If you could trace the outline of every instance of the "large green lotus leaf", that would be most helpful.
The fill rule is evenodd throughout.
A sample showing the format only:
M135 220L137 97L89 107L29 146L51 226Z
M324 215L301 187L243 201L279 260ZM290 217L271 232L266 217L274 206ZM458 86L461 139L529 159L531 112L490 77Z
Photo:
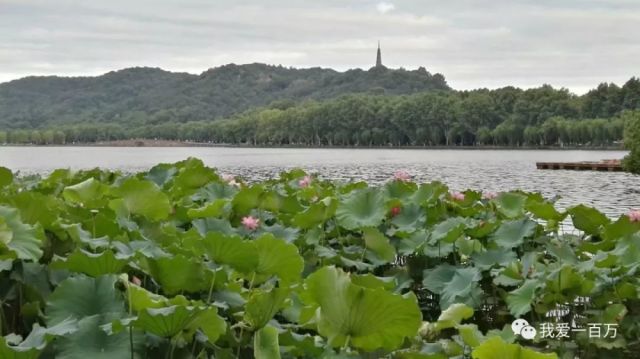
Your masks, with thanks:
M163 292L168 295L172 295L182 292L197 292L207 288L207 281L205 279L205 273L203 265L195 258L188 258L183 255L178 255L168 258L148 259L149 269L152 276L162 287Z
M430 183L421 184L418 189L411 197L410 201L421 206L433 203L437 201L443 194L447 193L448 189L447 186L440 182L435 181Z
M392 350L398 348L406 337L413 337L417 332L421 324L422 316L415 297L412 293L404 296L393 294L381 288L369 289L352 284L347 273L333 267L323 267L309 276L306 280L306 292L307 300L318 306L317 317L317 325L319 333L329 339L329 343L334 347L342 347L348 340L351 346L369 351L383 348L387 350Z
M457 325L456 328L463 342L470 347L474 348L478 346L485 340L485 336L482 333L478 328L476 324L463 324L461 325Z
M200 208L194 209L189 209L187 212L188 218L193 219L211 217L219 217L225 213L228 201L224 199L218 199Z
M304 261L298 252L298 248L294 245L276 238L270 234L265 234L253 242L255 245L258 255L258 264L256 270L256 274L267 277L274 275L278 276L281 281L291 283L299 280L304 266Z
M352 230L365 227L376 227L382 222L386 215L385 200L383 194L377 190L369 188L353 191L340 202L336 210L336 216L340 225L345 228Z
M261 203L260 208L270 211L287 215L292 215L297 214L303 211L304 207L301 205L296 196L286 195L277 189L273 191L269 191L265 193L265 197L263 198Z
M12 257L16 257L23 260L38 261L44 252L40 247L44 238L44 233L39 225L34 226L22 223L18 210L10 207L0 206L0 256L7 253Z
M510 311L513 316L517 318L531 311L533 303L536 297L536 289L540 288L540 283L536 280L526 279L522 286L508 293L506 300Z
M306 210L295 215L292 220L293 225L302 229L308 229L318 225L322 223L327 219L334 215L337 207L337 201L333 200L335 201L331 201L329 207L322 202L312 203Z
M465 304L473 308L477 308L481 301L482 292L478 285L478 281L482 278L478 269L471 267L459 268L451 266L447 264L443 264L431 270L426 270L424 274L423 284L429 290L440 295L440 308L447 308L456 303L460 303Z
M11 274L11 279L23 284L23 291L24 300L42 301L44 298L48 298L52 291L51 286L51 277L49 268L45 265L35 262L24 262L16 261L15 265Z
M158 164L149 170L146 176L145 175L146 179L150 180L160 187L162 187L172 179L177 172L177 168L171 164Z
M363 228L363 235L366 247L375 253L383 260L387 262L391 262L395 259L396 253L395 248L389 243L389 239L376 228Z
M236 270L243 273L249 273L256 270L258 263L258 253L254 242L242 240L242 238L234 235L229 236L216 232L211 232L204 238L203 243L207 256L216 263L229 265Z
M250 213L254 209L259 207L260 203L260 198L264 191L263 185L254 185L250 187L245 187L240 190L235 196L232 201L234 211L239 215L246 215Z
M562 213L558 212L552 203L546 202L531 201L526 203L526 210L532 213L535 217L540 218L546 220L550 220L561 221L566 217L567 213L565 212Z
M225 320L217 314L217 309L214 307L207 307L200 312L198 316L193 323L192 328L196 328L200 329L210 343L214 344L220 336L226 332L226 328L227 326Z
M561 240L563 241L557 241L549 242L546 246L546 250L547 254L556 257L560 262L575 265L579 264L580 261L576 254L577 253L569 243L571 243L568 241Z
M631 222L628 216L623 215L617 221L608 224L604 226L602 233L602 237L607 240L618 240L625 239L640 231L640 223L635 222Z
M537 223L531 220L525 218L522 219L503 222L493 235L491 237L495 242L499 246L506 249L510 249L518 246L524 243L525 238L533 236L538 225Z
M402 181L390 181L385 184L383 188L387 197L391 198L404 199L409 197L416 191L417 187L415 183Z
M285 213L283 210L283 205L285 201L285 197L276 191L270 189L266 189L262 194L260 198L259 208L275 213ZM302 209L300 206L298 211L294 211L294 213L298 213Z
M54 326L47 328L40 327L37 323L33 325L33 328L25 340L19 343L14 343L10 344L5 338L0 336L0 358L5 359L34 359L38 358L47 345L53 338L69 334L78 330L78 325L76 320L68 319Z
M196 320L202 311L199 307L179 305L173 305L173 306L157 308L150 308L143 310L138 313L138 317L135 322L135 326L153 334L163 337L172 337L177 334L190 327Z
M469 237L477 239L481 239L485 238L495 231L499 225L500 221L493 219L492 220L482 221L475 221L464 231Z
M285 288L274 288L268 291L260 290L254 290L246 304L245 311L244 320L251 326L252 330L258 330L265 326L284 305L285 301L289 295L289 289Z
M159 221L167 218L172 209L171 205L167 196L159 189L155 183L145 180L140 180L136 178L129 178L111 191L113 195L122 199L122 204L129 213L143 216L152 221ZM112 207L116 207L117 203L112 202Z
M97 208L103 206L105 202L104 197L108 190L108 186L107 186L94 178L90 178L82 182L65 188L62 194L64 199L68 202L81 205L88 208Z
M318 336L307 334L298 334L294 331L288 330L279 334L279 345L286 348L287 352L292 356L296 358L321 358L322 354L325 350L323 343L320 341Z
M586 296L590 295L594 285L594 281L590 277L584 276L578 273L575 267L566 264L561 267L553 271L546 276L546 284L544 293L546 299L550 301L555 301L571 299L572 300L577 296Z
M238 191L238 187L224 183L213 182L208 184L204 187L200 189L194 194L190 197L194 201L198 201L211 202L215 201L219 199L232 199Z
M444 221L439 223L432 228L430 234L429 242L432 244L437 244L438 242L451 243L455 242L464 232L465 224L465 220L459 217L452 217L454 218L449 218Z
M525 347L523 347L517 344L510 344L506 342L499 336L493 336L472 351L472 358L475 359L558 359L557 355L554 353L541 353Z
M46 307L47 325L52 326L61 323L69 318L79 320L88 317L96 315L102 316L106 318L120 315L125 313L124 308L124 303L120 294L116 292L115 285L117 277L113 275L107 275L96 278L93 278L82 275L70 277L60 283L53 293L49 296Z
M391 220L391 223L398 227L398 231L403 231L411 233L421 228L424 224L426 220L426 216L423 208L416 204L410 203L401 207L400 213Z
M627 266L631 267L637 264L640 257L640 236L636 236L634 237L624 238L617 241L615 249L610 253L618 257L617 258L616 265ZM593 271L593 268L589 269Z
M472 259L475 266L482 270L486 270L492 267L497 266L505 266L512 262L517 261L516 253L510 249L504 248L498 248L496 249L490 249L481 252L477 252L472 255Z
M4 187L12 183L13 181L13 176L12 171L4 167L0 167L0 188Z
M133 337L133 349L131 345L128 331L124 331L117 334L108 334L102 329L103 319L98 315L86 317L79 321L79 329L75 332L69 335L59 338L56 342L56 359L102 359L125 358L140 358L140 353L143 348L143 342L136 332Z
M572 219L573 225L578 229L583 231L588 234L598 234L600 231L600 227L610 223L609 219L603 214L594 208L582 205L578 205L569 209L568 211Z
M496 204L499 211L505 216L509 218L516 218L523 215L527 197L521 194L517 193L507 192L503 192L494 200Z
M201 160L194 158L188 158L187 160L177 163L178 173L175 175L173 185L171 192L178 196L182 196L187 193L193 192L193 190L200 188L217 178L217 176L213 170L204 166L203 162Z
M217 313L216 307L200 307L184 305L172 305L167 307L155 308L148 308L139 312L137 318L134 323L135 326L148 332L163 337L171 338L179 334L191 335L196 329L200 329L207 338L209 342L214 343L226 330L226 323Z
M279 238L284 240L288 243L292 243L298 238L300 231L296 228L286 227L278 223L276 223L270 226L260 226L257 232L260 235L267 233L271 233L274 237Z
M254 355L255 359L281 359L278 340L278 333L277 329L271 326L267 326L254 333Z
M351 280L353 284L363 287L370 288L370 289L381 288L392 291L396 288L396 277L378 277L370 273L362 274L363 275L353 274L351 276Z
M20 218L26 223L34 225L38 223L46 229L53 230L54 228L54 223L58 220L63 202L57 198L50 195L44 195L38 192L24 191L13 196L12 201L12 206L20 210Z
M128 289L127 297L130 308L137 312L150 308L160 308L172 305L182 305L186 306L190 304L189 300L181 295L176 296L169 299L161 295L156 294L132 283L127 283L127 291Z
M50 268L55 269L66 269L73 272L83 273L93 277L97 277L106 274L119 274L127 263L127 259L117 256L113 251L109 249L101 253L92 253L81 249L77 249L66 258L58 258L50 264Z
M522 275L520 265L516 262L512 262L503 269L501 268L491 270L491 276L495 277L493 281L496 285L507 286L517 286L523 283L524 279Z
M435 329L440 330L456 327L463 320L473 317L474 309L464 304L456 303L450 306L444 311L440 315L435 325Z
M453 277L457 268L451 265L445 263L438 266L432 269L428 269L424 271L423 276L423 284L425 288L434 293L438 294L442 292L446 286L447 283L452 280Z
M227 235L231 235L236 233L236 229L232 227L228 220L224 219L212 218L203 218L192 221L193 225L201 236L205 236L211 232L217 232L222 233Z
M450 306L455 303L461 303L466 304L476 309L481 303L482 290L477 286L482 277L478 269L471 267L457 269L451 281L447 283L441 294L440 303L441 308Z

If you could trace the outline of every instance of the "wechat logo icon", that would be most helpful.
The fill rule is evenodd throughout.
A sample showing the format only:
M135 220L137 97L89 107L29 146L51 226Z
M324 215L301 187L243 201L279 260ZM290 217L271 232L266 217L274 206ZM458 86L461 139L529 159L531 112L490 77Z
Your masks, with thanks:
M525 339L529 340L534 339L537 333L536 329L532 326L524 319L517 319L511 323L511 329L515 335L521 335Z

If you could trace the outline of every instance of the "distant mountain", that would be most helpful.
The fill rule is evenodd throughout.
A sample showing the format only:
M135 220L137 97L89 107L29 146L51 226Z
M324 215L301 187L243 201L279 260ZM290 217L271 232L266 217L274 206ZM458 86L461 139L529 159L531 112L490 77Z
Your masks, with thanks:
M169 72L156 68L129 68L95 77L29 77L0 84L0 126L4 128L33 128L80 122L112 122L130 125L155 124L170 121L180 122L221 118L256 107L266 106L276 102L275 106L309 99L322 100L350 93L407 94L432 90L450 90L443 75L430 73L423 68L411 71L379 67L368 70L355 69L344 72L320 68L297 69L255 63L244 65L231 64L208 70L199 75Z

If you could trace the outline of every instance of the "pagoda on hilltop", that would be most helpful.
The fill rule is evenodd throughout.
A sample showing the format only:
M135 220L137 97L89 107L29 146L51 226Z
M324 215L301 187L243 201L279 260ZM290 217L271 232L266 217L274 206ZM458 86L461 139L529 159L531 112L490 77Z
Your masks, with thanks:
M382 66L381 50L380 45L380 41L378 41L377 55L376 59L376 63L375 67L378 68L384 68L383 64Z

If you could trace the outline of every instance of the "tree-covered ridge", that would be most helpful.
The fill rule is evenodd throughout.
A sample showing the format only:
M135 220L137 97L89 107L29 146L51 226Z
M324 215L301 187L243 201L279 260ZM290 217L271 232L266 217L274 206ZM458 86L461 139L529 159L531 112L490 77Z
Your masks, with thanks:
M328 181L296 169L264 182L247 183L230 175L221 175L198 160L190 159L174 164L160 164L145 172L126 174L99 169L77 172L57 170L46 177L15 177L8 168L0 168L0 358L30 359L41 358L264 358L387 359L472 358L635 358L640 347L640 282L637 259L640 254L640 210L612 219L584 204L561 210L540 194L519 192L450 191L443 183L413 183L408 173L400 172L382 186ZM511 323L518 317L536 326L567 324L572 330L567 337L545 336L541 330L533 341L513 333ZM593 322L616 327L616 337L591 337L585 329ZM576 231L563 231L565 221L571 221Z
M241 66L229 65L207 71L200 76L170 73L157 69L129 69L94 78L29 78L0 85L0 143L47 144L82 143L139 138L254 145L351 146L427 146L460 145L597 146L617 144L623 139L623 112L640 109L640 79L632 78L620 87L614 84L602 84L582 96L546 85L526 90L510 87L492 90L450 91L441 75L431 75L423 69L411 71L374 68L367 71L353 70L342 73L324 69L294 69L254 64Z
M299 105L278 103L268 108L249 111L231 118L215 121L170 122L129 127L116 124L92 124L70 125L49 129L0 131L0 142L47 144L80 143L139 138L251 145L348 146L439 146L452 145L541 146L619 146L623 136L624 122L628 119L640 116L640 111L624 110L614 117L603 119L586 119L580 117L579 99L565 91L559 92L548 87L523 91L518 89L482 90L467 92L431 92L405 96L350 95L322 102L306 102Z
M0 126L11 128L40 128L72 123L96 122L101 123L119 123L127 126L174 121L181 122L213 119L227 116L279 100L327 99L350 93L407 94L438 89L443 90L449 89L443 76L439 74L432 75L423 68L412 71L387 69L383 68L367 70L356 69L343 72L320 68L298 69L260 64L238 65L231 64L209 70L199 75L167 72L156 68L133 68L112 72L96 77L61 78L57 77L31 77L0 84Z

